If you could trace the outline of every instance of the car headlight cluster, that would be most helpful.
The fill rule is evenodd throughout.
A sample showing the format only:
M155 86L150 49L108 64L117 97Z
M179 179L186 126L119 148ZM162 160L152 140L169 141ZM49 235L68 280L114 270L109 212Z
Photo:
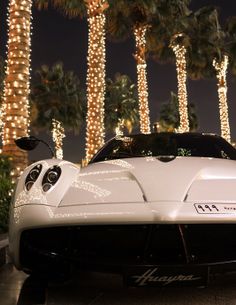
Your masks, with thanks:
M58 166L55 165L53 166L47 170L47 171L44 175L42 183L42 187L44 192L47 192L58 180L61 174L61 168Z
M52 186L56 184L56 183L60 177L61 173L61 169L59 166L55 165L54 165L47 170L43 177L42 182L42 187L44 192L47 192ZM42 164L38 164L32 168L26 177L25 182L25 187L28 192L32 187L38 178L42 170Z
M38 164L32 168L28 174L25 181L25 187L28 192L32 187L35 182L38 178L40 174L42 169L42 165L40 164Z

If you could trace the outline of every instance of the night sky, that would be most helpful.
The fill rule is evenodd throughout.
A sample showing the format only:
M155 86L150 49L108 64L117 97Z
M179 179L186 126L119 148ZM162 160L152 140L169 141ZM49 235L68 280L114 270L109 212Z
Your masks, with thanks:
M52 9L40 12L33 8L32 53L32 71L40 67L41 64L51 65L58 61L63 61L65 70L73 70L78 76L81 82L85 85L86 79L87 36L87 23L79 19L69 19L63 16L58 12ZM188 80L187 86L189 101L195 104L199 120L199 131L204 132L220 133L220 128L216 79L195 81ZM160 104L168 100L170 96L170 91L177 92L177 83L175 66L170 64L161 65L151 60L148 60L148 79L149 93L150 115L152 123L158 119ZM106 68L106 76L113 77L116 72L128 74L135 83L136 81L136 68L135 61L132 54L134 53L134 40L130 39L123 43L112 43L107 41L106 59L107 63ZM75 162L80 160L84 155L84 131L81 134L76 136L68 134L64 141L64 158ZM219 7L222 22L229 16L236 15L236 0L192 0L190 8L194 10L202 6L211 4ZM231 77L228 73L228 96L229 116L232 139L236 139L236 78ZM0 0L0 16L1 20L0 35L0 55L5 58L6 54L7 27L6 22L6 7L9 0ZM42 148L30 156L33 160L50 156L46 150ZM47 136L39 134L49 141L51 141L50 134Z

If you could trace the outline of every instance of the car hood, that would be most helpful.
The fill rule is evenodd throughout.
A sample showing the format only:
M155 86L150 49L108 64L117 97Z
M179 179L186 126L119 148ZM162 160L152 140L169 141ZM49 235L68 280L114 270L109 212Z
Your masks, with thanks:
M60 202L60 206L84 204L113 203L148 202L159 202L170 201L181 202L185 201L194 202L219 202L222 200L229 202L234 202L236 195L236 162L230 160L193 157L160 158L150 157L144 158L130 158L107 161L91 164L81 170L74 181L68 189Z

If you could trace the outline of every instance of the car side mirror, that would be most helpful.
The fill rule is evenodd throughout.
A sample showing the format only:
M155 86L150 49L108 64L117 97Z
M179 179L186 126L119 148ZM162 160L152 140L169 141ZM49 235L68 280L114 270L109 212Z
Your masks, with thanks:
M52 159L54 156L55 158L55 154L53 150L49 145L48 143L44 141L33 136L30 136L26 137L22 137L15 140L15 144L21 149L23 150L30 151L36 148L40 142L46 145L50 151Z
M27 137L24 137L16 139L15 142L18 147L23 150L30 151L36 148L40 142L40 140L35 137L31 136Z

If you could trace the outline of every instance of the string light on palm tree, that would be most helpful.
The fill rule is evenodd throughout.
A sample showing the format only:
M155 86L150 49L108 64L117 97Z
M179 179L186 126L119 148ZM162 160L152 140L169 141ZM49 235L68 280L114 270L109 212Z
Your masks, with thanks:
M183 34L179 33L175 35L174 35L171 41L170 46L172 49L176 57L176 69L177 71L178 89L179 113L180 117L180 125L178 129L178 132L188 132L189 130L189 125L188 110L187 106L188 104L187 97L186 78L187 80L186 65L186 48L183 44L179 42L183 38Z
M3 102L0 106L0 136L2 140L3 125L3 115L4 109L4 105ZM0 147L0 153L2 153L2 149Z
M216 75L218 83L217 84L218 88L219 106L220 115L221 129L221 136L224 137L229 143L231 140L229 121L228 114L227 93L227 82L226 78L228 63L228 56L224 55L222 60L221 61L217 61L216 57L213 61L213 65L216 71Z
M62 127L62 123L55 119L53 119L52 122L52 134L53 140L55 144L56 156L57 159L63 159L63 138L65 138L65 131L63 125Z
M2 137L2 134L3 122L2 118L3 114L3 107L2 109L3 105L1 105L0 108L0 137Z
M124 135L124 130L123 132L124 128L124 119L119 119L117 126L115 129L115 134L117 138L118 136L118 138Z
M87 8L88 20L89 25L88 62L87 87L87 120L86 143L86 160L89 161L92 157L104 143L104 109L105 87L105 24L106 18L104 12L108 7L108 4L106 0L85 0Z
M140 129L141 133L147 134L150 133L149 107L148 106L148 91L147 80L146 69L147 67L145 55L146 51L146 33L148 26L146 25L139 25L134 28L134 32L136 44L136 52L134 56L137 62L137 73L138 89L139 105L140 125Z
M9 27L8 36L8 46L6 76L4 90L4 98L2 110L3 132L2 131L3 153L12 156L15 170L12 174L13 178L18 176L23 169L27 164L27 153L22 151L17 148L14 142L14 139L28 135L29 123L29 107L28 98L30 91L29 87L30 75L30 53L31 39L30 35L31 25L31 14L32 0L10 0L8 10L8 23Z

